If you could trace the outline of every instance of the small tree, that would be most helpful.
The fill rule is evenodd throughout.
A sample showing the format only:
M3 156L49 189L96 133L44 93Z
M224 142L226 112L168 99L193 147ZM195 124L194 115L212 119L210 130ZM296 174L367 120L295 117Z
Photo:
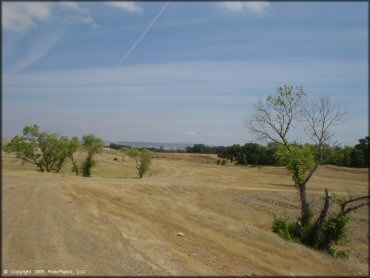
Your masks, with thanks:
M80 167L74 157L74 154L80 146L80 142L78 138L77 137L73 137L70 142L68 149L68 156L71 160L73 166L72 167L72 172L76 172L75 173L77 177L79 174L79 169Z
M102 151L104 144L102 139L98 138L93 135L84 135L82 139L82 146L86 149L87 153L87 156L85 160L82 164L82 173L84 177L90 177L91 175L91 171L92 167L96 165L94 158L95 154L99 153Z
M354 210L367 205L365 204L355 205L352 209L345 213L343 211L336 215L328 218L330 203L330 193L325 188L324 204L320 214L315 221L312 221L312 212L307 197L306 191L308 183L322 161L324 156L325 144L329 143L334 134L331 129L341 123L345 114L338 104L333 103L328 96L321 96L316 100L310 103L304 101L306 94L301 87L297 87L295 92L291 86L278 87L276 96L268 96L264 103L261 99L255 106L255 111L246 122L246 127L260 138L270 140L282 146L277 154L279 162L286 165L291 174L295 186L298 190L301 204L301 212L300 217L296 223L292 223L286 226L282 225L281 218L274 222L273 230L279 230L283 236L289 239L294 237L303 243L321 249L329 250L331 243L337 243L343 237L347 221L345 215ZM289 142L287 136L289 132L297 124L301 124L309 137L315 144L318 154L315 159L314 152L307 146L302 148ZM369 195L348 201L342 200L343 204L369 199Z
M150 169L152 159L154 158L154 154L153 152L146 149L140 150L134 148L130 149L131 148L126 148L124 151L128 156L134 159L135 159L136 165L139 175L140 178L142 178L146 172Z
M143 149L140 154L139 159L139 165L137 165L137 167L139 174L140 178L142 178L145 173L150 169L152 159L154 158L154 154L153 152L146 149Z
M122 147L120 150L120 151L122 154L122 161L123 163L125 159L125 155L128 155L130 148L126 147Z
M32 126L26 126L23 130L23 136L16 136L4 147L4 151L10 153L14 153L18 159L19 158L26 162L33 164L42 172L52 172L50 171L59 172L63 166L66 158L74 153L76 151L70 148L71 141L66 137L59 137L55 134L47 132L41 132L38 125L34 125Z

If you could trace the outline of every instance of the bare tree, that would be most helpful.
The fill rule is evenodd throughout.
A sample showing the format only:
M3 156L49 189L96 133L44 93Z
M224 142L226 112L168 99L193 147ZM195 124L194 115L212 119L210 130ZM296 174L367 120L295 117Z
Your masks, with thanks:
M319 156L318 163L322 162L324 153L323 152L323 148L324 144L328 144L334 135L332 128L344 122L344 118L346 114L345 110L337 103L333 102L329 96L325 95L320 95L318 99L304 105L303 112L304 119L303 124L304 129L307 134L312 141L318 146Z
M271 140L289 149L289 146L287 138L287 134L294 125L295 121L299 119L304 111L302 107L303 99L306 95L304 92L302 87L297 87L297 92L293 93L293 86L286 86L282 87L278 87L277 92L279 94L275 97L269 95L264 103L261 99L254 105L255 111L246 122L246 127L256 134L259 139Z
M299 224L303 226L307 225L310 221L311 214L309 205L306 194L307 184L323 159L323 146L330 142L334 134L332 128L343 122L345 112L338 104L331 101L330 97L322 95L316 100L309 103L305 101L306 94L302 87L298 87L294 91L292 86L284 86L278 87L276 96L268 96L265 101L259 100L254 107L254 112L246 121L246 127L261 139L271 140L282 145L287 153L293 157L295 155L289 144L287 137L290 130L298 124L303 127L311 141L317 145L319 155L312 167L308 167L303 173L301 161L295 161L291 166L291 170L295 184L299 191L301 206L301 215ZM330 193L325 189L326 196L324 205L321 213L316 222L320 230L329 211L330 199Z
M333 102L329 96L325 95L320 95L317 100L314 100L309 103L305 103L303 110L303 115L302 124L305 131L313 143L317 145L317 149L319 154L314 167L307 176L304 184L306 185L309 180L322 162L324 155L324 145L329 143L334 135L333 128L344 122L344 118L346 114L345 110L337 103ZM325 202L319 217L316 222L316 229L318 235L321 230L330 206L330 194L326 188L325 191Z

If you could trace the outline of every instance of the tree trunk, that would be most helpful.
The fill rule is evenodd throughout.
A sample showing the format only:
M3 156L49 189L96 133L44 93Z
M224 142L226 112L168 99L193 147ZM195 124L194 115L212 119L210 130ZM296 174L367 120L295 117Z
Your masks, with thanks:
M314 168L313 168L305 179L304 181L295 182L298 183L298 187L300 196L301 206L301 218L300 220L303 227L307 225L310 221L311 216L310 213L310 208L306 198L306 185L307 183L318 168L320 162L316 162L316 164ZM297 171L296 176L299 177L298 170ZM297 180L299 180L298 177Z
M44 172L44 169L42 165L38 163L36 163L37 166L41 172Z
M318 238L322 230L322 227L327 217L329 211L330 201L330 194L326 188L325 190L325 194L324 205L319 217L317 219L315 223L315 230L316 238Z
M77 177L79 174L79 169L76 165L75 168L75 173Z
M79 168L77 163L74 159L72 154L72 156L70 158L73 165L73 170L75 173L77 177L79 174Z
M310 219L310 210L309 205L306 198L306 188L305 184L301 183L298 186L299 190L301 205L301 219L300 219L302 227L306 226L309 223Z

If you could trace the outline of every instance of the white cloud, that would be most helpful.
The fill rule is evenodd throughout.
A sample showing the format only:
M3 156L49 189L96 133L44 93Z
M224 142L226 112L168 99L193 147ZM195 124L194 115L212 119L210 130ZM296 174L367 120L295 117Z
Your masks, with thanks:
M20 33L24 32L38 24L40 22L44 22L50 17L51 13L51 3L47 2L2 2L2 25L4 30L16 32Z
M59 7L60 7L63 9L67 9L74 10L81 14L78 18L79 22L89 25L90 27L94 29L98 27L99 26L90 15L90 10L87 8L83 8L76 2L58 2Z
M64 31L60 31L62 32L56 32L52 33L41 41L29 47L27 54L22 58L19 60L11 67L10 72L12 74L14 74L30 66L38 61L48 53L53 46L57 44L57 43L62 37L64 33Z
M76 2L59 2L55 3L49 2L3 2L2 16L3 30L19 33L23 33L43 22L45 22L51 18L55 9L60 9L66 11L72 11L73 21L89 25L93 30L99 26L90 15L89 9L83 8ZM10 73L14 74L25 69L39 61L43 57L61 40L68 26L62 23L61 28L56 28L45 37L39 38L35 37L33 41L36 43L27 46L27 51L23 57L19 57L17 61L10 67ZM65 19L65 12L63 15Z
M324 84L340 84L344 82L367 82L367 62L323 61L301 58L283 63L267 62L211 62L207 61L136 65L125 66L120 68L104 68L73 70L51 71L13 76L4 75L3 80L4 85L26 86L30 88L41 84L61 88L66 85L79 87L85 85L96 87L98 91L121 94L123 92L137 94L136 88L144 91L151 95L153 85L160 91L168 91L172 95L174 91L187 96L191 90L195 95L199 95L199 91L204 92L205 90L216 93L218 92L239 91L246 88L253 90L257 88L274 88L283 82L290 84L303 84L311 83L317 86ZM336 90L342 85L336 85ZM196 84L196 91L194 91L194 84Z
M85 8L81 8L79 4L76 2L58 2L58 3L60 6L68 9L72 9L80 12L84 14L88 14L89 13L89 9Z
M79 18L79 20L83 23L87 24L88 25L92 28L95 29L99 27L99 26L90 15L81 15Z
M351 145L355 144L358 138L362 138L366 128L366 107L361 108L356 105L364 103L367 98L367 62L329 61L321 61L310 58L300 58L277 63L273 61L263 62L190 62L144 65L129 65L119 68L109 68L35 72L13 75L3 74L4 124L4 135L14 136L24 125L25 120L39 123L43 126L56 126L56 122L62 118L66 135L78 135L89 132L94 132L95 125L105 124L107 129L113 130L101 135L107 140L121 140L128 136L131 141L151 141L207 143L217 145L239 143L254 139L244 127L243 121L252 105L259 98L275 92L278 84L302 85L310 96L316 96L322 92L329 93L340 102L347 101L351 120L360 121L358 125L339 130L334 140ZM81 131L76 125L75 120L80 114L91 115L98 115L92 120L86 122L88 129ZM37 99L38 103L26 104L29 97ZM88 105L78 104L86 98L90 99ZM135 127L143 128L141 132L133 131ZM116 126L122 126L123 130L115 131ZM117 90L112 90L112 84L117 84ZM299 134L294 133L291 138L296 139ZM352 84L363 84L354 89ZM203 100L212 97L212 102Z
M46 22L51 16L55 7L64 10L77 11L80 15L78 18L80 22L88 25L95 29L98 25L94 20L90 14L90 10L88 8L84 8L77 2L67 2L63 1L59 2L11 2L7 1L2 3L2 26L3 30L19 33L23 33L43 22ZM104 2L109 5L131 13L142 13L143 9L135 2Z
M221 2L218 4L224 7L233 12L241 12L245 10L250 11L256 13L264 13L264 11L271 5L267 2L239 2L235 1L237 2Z
M80 15L78 18L80 22L88 25L94 28L98 27L97 23L93 19L90 15L90 11L86 8L82 8L78 3L74 2L59 2L55 3L49 2L4 2L2 8L2 22L3 30L20 33L23 33L43 22L47 21L51 16L54 8L60 8L64 10L72 10L77 11Z
M111 6L113 6L125 11L127 11L131 13L142 13L143 11L143 9L138 5L134 2L104 2L107 4Z

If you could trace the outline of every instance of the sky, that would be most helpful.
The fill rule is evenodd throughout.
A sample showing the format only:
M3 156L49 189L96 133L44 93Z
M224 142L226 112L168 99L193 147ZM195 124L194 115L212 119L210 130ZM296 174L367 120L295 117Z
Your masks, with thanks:
M245 120L253 111L253 103L275 93L279 85L303 86L310 100L327 93L333 101L343 104L347 112L346 121L334 129L336 142L343 145L355 145L359 139L368 136L368 2L123 2L2 2L2 138L7 139L22 133L23 126L37 124L43 129L61 135L80 137L85 134L94 134L108 141L120 141L196 143L215 145L243 144L247 142L261 142L245 126ZM290 138L302 142L307 142L299 126L291 132Z

